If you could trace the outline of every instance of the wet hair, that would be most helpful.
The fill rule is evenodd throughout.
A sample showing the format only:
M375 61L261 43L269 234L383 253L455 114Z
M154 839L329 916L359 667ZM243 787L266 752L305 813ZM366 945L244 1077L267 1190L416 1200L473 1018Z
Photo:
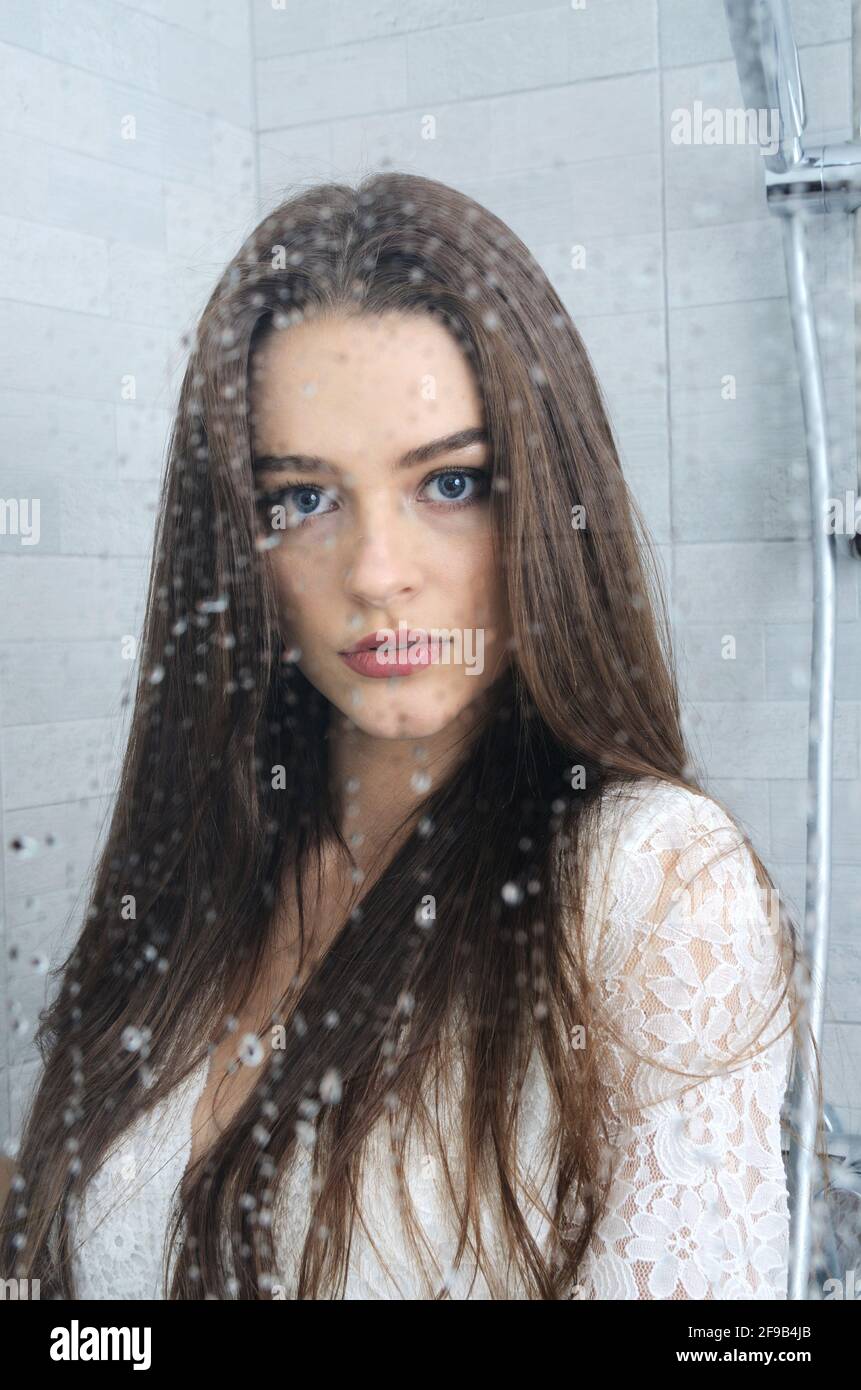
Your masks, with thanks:
M169 441L131 727L118 791L80 934L59 971L59 988L38 1029L44 1070L27 1120L3 1225L7 1268L42 1281L43 1296L75 1297L69 1211L126 1126L185 1079L251 994L273 939L282 884L295 892L302 952L308 895L320 885L323 846L349 859L326 766L330 706L286 655L251 459L250 392L254 353L268 335L323 315L430 314L455 337L478 381L492 457L491 523L512 633L512 661L494 684L459 764L419 801L393 858L367 892L360 888L330 946L300 988L287 988L271 1019L287 1023L285 1048L273 1049L232 1122L186 1175L164 1256L171 1298L270 1298L275 1280L280 1197L298 1160L312 1153L314 1177L296 1297L342 1297L371 1131L387 1130L405 1232L425 1270L428 1298L449 1296L443 1270L427 1268L403 1176L407 1138L419 1126L438 1151L459 1234L458 1264L468 1247L495 1297L505 1297L511 1268L528 1298L559 1299L572 1287L608 1195L609 1094L601 1063L613 1023L601 1011L587 949L582 872L604 794L648 777L700 789L683 737L666 606L644 523L625 481L599 384L578 331L547 277L520 239L490 211L440 181L390 172L297 190L260 223L221 275L198 324ZM539 1249L518 1198L515 1119L532 1050L546 1069L553 1110L548 1142L557 1155L550 1244ZM483 1240L481 1212L495 1207L509 1251L503 1260ZM794 924L786 918L782 961L788 991L799 950ZM434 1097L454 1095L447 1128L433 1124ZM416 912L428 893L436 900L432 928ZM568 1039L582 1025L591 1045L572 1050ZM763 888L772 881L750 846ZM322 1097L321 1077L338 1079ZM572 528L575 506L587 524Z

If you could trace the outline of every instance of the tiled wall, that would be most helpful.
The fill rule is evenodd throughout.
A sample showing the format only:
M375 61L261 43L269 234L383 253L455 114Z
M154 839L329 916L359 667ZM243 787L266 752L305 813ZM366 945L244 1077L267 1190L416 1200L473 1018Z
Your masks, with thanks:
M108 804L124 730L122 699L135 668L122 639L138 635L168 423L187 352L183 341L225 261L254 223L256 181L250 15L245 0L151 0L137 5L101 0L4 0L0 19L0 498L39 499L39 544L25 544L20 534L0 535L0 770L5 924L0 1131L15 1126L37 1069L31 1033L46 992L45 966L80 922L85 883Z
M215 275L264 207L307 180L352 179L375 167L407 168L455 184L501 214L535 251L581 328L607 396L627 472L655 539L673 602L688 729L716 791L729 799L795 905L803 903L810 573L804 440L778 223L766 211L758 152L747 147L672 144L668 131L677 108L742 105L719 0L586 0L585 6L529 0L179 0L5 3L0 18L0 496L42 498L39 546L1 535L0 745L7 937L5 998L22 1018L4 1029L12 1128L35 1070L28 1034L46 982L34 955L56 956L63 925L81 898L122 745L122 697L131 673L121 639L137 632L164 444L188 330ZM828 1094L846 1128L861 1132L861 634L858 565L840 553L833 926L826 1052ZM855 485L851 227L833 218L810 231L825 360L837 495ZM812 141L850 137L853 111L850 0L794 4ZM585 269L571 269L572 247L585 247ZM724 637L736 638L736 660L721 657ZM726 377L736 378L736 399L721 396Z

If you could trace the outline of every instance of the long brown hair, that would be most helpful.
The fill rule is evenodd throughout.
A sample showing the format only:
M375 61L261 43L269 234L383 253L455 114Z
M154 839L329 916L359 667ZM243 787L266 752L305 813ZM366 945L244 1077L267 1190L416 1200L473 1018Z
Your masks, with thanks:
M299 191L264 219L223 273L199 322L169 444L130 736L108 835L96 868L85 919L37 1036L45 1067L17 1157L19 1180L4 1209L6 1264L57 1297L75 1297L69 1210L121 1132L198 1067L227 1012L248 999L272 938L280 885L291 875L300 911L325 843L350 858L327 779L328 704L285 656L250 458L249 375L253 351L267 333L319 312L432 314L456 336L480 383L493 459L492 522L512 624L513 656L458 767L425 797L389 865L355 905L300 991L272 1016L298 1018L225 1132L189 1173L169 1245L179 1250L169 1296L267 1298L277 1276L271 1214L296 1156L298 1126L313 1129L314 1207L302 1255L298 1298L342 1295L367 1136L382 1120L401 1172L408 1129L422 1109L430 1076L446 1076L456 1038L464 1068L455 1135L438 1136L463 1251L470 1245L496 1297L506 1288L483 1246L479 1209L494 1200L528 1298L565 1298L607 1199L608 1094L599 1064L605 1035L585 952L581 866L604 792L649 776L699 790L682 734L667 612L643 522L625 484L601 392L579 333L542 270L507 225L464 195L427 178L395 172ZM530 1054L536 1045L549 1077L559 1157L553 1239L547 1253L535 1243L517 1199L513 1123ZM786 989L800 950L794 924L786 918ZM449 1144L461 1141L463 1178L451 1177ZM436 899L432 928L416 918L424 894ZM322 1076L338 1077L337 1099L319 1097ZM591 1046L573 1051L567 1040L583 1024ZM413 1231L408 1191L402 1190L405 1230ZM429 1279L428 1297L446 1297L443 1281ZM272 769L285 767L287 788L273 787ZM588 524L572 528L575 505ZM763 887L772 882L754 855Z

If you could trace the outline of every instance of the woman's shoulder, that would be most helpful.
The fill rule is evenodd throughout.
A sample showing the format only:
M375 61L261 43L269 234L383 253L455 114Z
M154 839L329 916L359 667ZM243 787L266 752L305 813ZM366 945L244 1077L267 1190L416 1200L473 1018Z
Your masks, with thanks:
M629 872L632 859L653 858L665 868L674 867L681 857L686 862L679 867L695 869L698 860L705 862L716 850L723 854L736 849L743 861L751 860L744 831L719 803L703 791L653 776L607 786L602 792L592 828L592 846L601 865L616 874Z
M615 1001L616 1013L625 1013L630 1033L651 1053L673 1064L722 1060L754 1038L781 1001L786 983L782 925L777 890L761 882L746 835L730 814L704 792L650 778L609 794L599 816L597 842L585 904L587 938L595 951L592 961ZM784 1009L774 1032L787 1022Z
M619 831L619 844L630 847L659 830L661 838L669 841L673 847L680 847L688 841L693 831L741 833L737 824L716 800L701 790L655 776L647 776L628 781L608 784L603 790L600 799L599 817L602 837L613 827Z
M716 936L730 924L736 937L746 931L758 938L774 904L763 889L745 832L718 802L700 790L652 776L609 787L603 792L584 847L585 910L587 917L606 926L608 918L614 920L616 940L658 927L667 941Z

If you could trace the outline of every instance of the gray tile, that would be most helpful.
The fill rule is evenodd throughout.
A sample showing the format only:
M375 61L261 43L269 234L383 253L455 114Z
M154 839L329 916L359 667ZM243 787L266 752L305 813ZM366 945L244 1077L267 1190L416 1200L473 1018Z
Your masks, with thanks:
M94 863L95 852L105 832L111 799L83 797L76 801L57 805L26 808L15 812L6 811L4 825L4 856L6 888L10 901L25 895L37 895L65 890L79 891Z
M555 241L541 243L537 238L526 241L551 280L565 305L576 321L582 316L598 315L602 313L627 313L661 309L663 302L663 255L660 239L655 235L596 237L581 238L575 231L576 222L570 221L567 236L559 235Z
M104 480L116 474L114 411L109 404L67 396L48 389L39 391L0 390L0 446L3 468L12 472L16 469L42 472L47 475L61 476L82 467Z
M121 168L120 164L52 145L49 138L39 139L0 130L0 158L5 176L0 181L0 212L52 227L69 229L101 239L119 238L139 247L162 248L165 239L160 177L150 173Z
M675 631L678 647L679 677L684 699L694 702L708 701L761 700L765 698L765 664L763 630L761 625L740 623L731 625L677 624Z
M378 111L402 107L420 98L408 92L406 39L397 37L321 50L310 64L303 55L288 55L263 59L257 63L257 123L260 131L318 120L323 112L330 120L365 111ZM289 102L284 101L289 91Z
M751 838L761 856L766 859L770 852L770 820L768 786L764 781L745 778L717 778L709 778L705 791L723 801L732 815Z
M835 1107L846 1132L861 1133L861 1108L858 1104L858 1079L861 1074L861 1023L826 1022L823 1031L823 1054L822 1058L825 1098L826 1102Z
M801 542L678 543L675 547L675 565L680 584L679 620L686 622L743 622L752 619L768 624L798 621L804 615L809 615L812 598L812 582L809 547ZM856 576L850 559L837 568L837 597L838 617L853 620L857 612Z
M41 51L47 56L67 65L153 92L159 91L159 42L168 36L151 17L116 5L110 0L41 0L39 11L41 23Z
M65 721L54 724L29 724L4 728L1 735L3 804L7 813L43 806L75 801L79 796L98 797L111 793L115 788L122 752L117 721L108 718L82 721Z
M60 557L46 557L35 564L17 556L0 556L0 583L9 604L4 620L3 637L5 641L102 639L108 636L121 637L136 632L142 617L149 566L142 560Z
M770 789L772 834L774 854L781 860L804 862L806 857L807 784L805 770L804 779L773 784ZM832 815L833 863L851 866L861 864L861 781L836 777L833 784Z
M804 623L785 624L767 627L765 634L767 694L771 700L807 699L809 694L811 671L812 628L809 621ZM837 623L835 649L835 691L838 699L848 701L861 698L861 623Z
M412 33L406 39L407 102L427 107L442 102L497 95L514 90L559 85L570 79L569 63L576 69L576 56L569 58L570 13L555 7L488 21ZM393 59L392 87L395 91L400 77L400 61ZM356 53L370 44L355 45ZM349 50L333 49L338 54Z
M750 701L702 701L688 704L685 709L685 724L690 742L699 752L711 776L731 777L749 776L778 780L798 778L806 774L808 755L808 710L804 703ZM834 735L834 759L835 779L858 780L859 774L858 706L837 705Z
M0 297L105 316L110 312L106 243L103 239L0 214Z
M65 720L85 720L113 717L118 711L122 701L133 694L136 672L136 662L123 658L123 643L117 639L67 642L0 644L0 717L4 726L61 722Z

